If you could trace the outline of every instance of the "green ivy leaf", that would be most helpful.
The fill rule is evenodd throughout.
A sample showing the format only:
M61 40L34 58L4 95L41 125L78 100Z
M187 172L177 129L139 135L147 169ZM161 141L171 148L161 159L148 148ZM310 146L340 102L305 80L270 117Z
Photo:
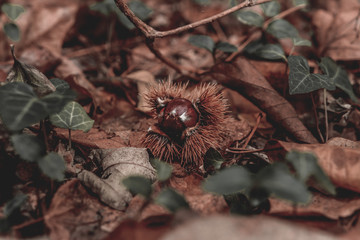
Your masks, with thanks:
M210 4L210 0L193 0L194 2L200 5L201 5L205 6Z
M128 3L128 5L129 7L134 14L143 21L148 20L152 13L152 10L146 6L143 2L139 1L132 1ZM115 6L117 15L120 21L124 26L130 30L134 29L135 27L131 21Z
M277 197L291 201L295 203L308 203L310 199L311 195L308 191L306 185L300 181L295 178L290 172L286 165L280 163L276 163L272 165L263 169L257 174L255 186L260 189L266 190L269 194L273 194Z
M20 40L20 30L16 23L10 22L3 24L3 29L6 35L14 42L16 42Z
M28 84L32 86L36 94L40 97L44 96L55 91L56 89L54 85L50 82L46 76L34 67L23 63L19 61L15 56L14 51L14 47L12 44L11 48L11 52L13 57L14 62L13 66L8 75L6 81L11 82L23 82Z
M219 50L226 53L232 53L237 51L237 47L229 43L225 42L219 42L215 45L215 49L218 50Z
M262 10L263 8L264 15L268 17L272 17L278 14L279 14L281 7L280 3L277 1L271 1L273 2L269 2L261 4Z
M188 203L187 202L183 196L174 190L170 188L165 188L159 193L155 199L155 203L156 203L163 206L172 212L175 212L181 209L188 209L189 207Z
M109 16L117 7L114 1L112 0L103 0L105 1L95 3L91 5L90 4L90 9L94 11L97 11L101 13L106 16Z
M306 59L301 56L289 56L288 61L290 71L289 74L289 90L290 94L295 94L308 93L314 91L318 89L325 88L329 90L334 90L335 86L334 82L326 76L319 74L311 74L309 66Z
M204 157L204 166L205 170L211 169L212 170L220 170L221 167L223 162L225 161L221 154L216 150L212 148L210 148L206 153Z
M169 164L159 160L160 159L155 158L151 158L150 161L151 165L156 169L157 173L157 179L160 181L165 181L170 178L173 170L173 167Z
M294 0L292 1L294 6L304 5L308 5L308 0Z
M58 127L67 129L76 130L81 130L85 132L88 132L92 127L95 121L91 119L80 104L74 101L72 101L67 103L63 109L59 112L50 116L50 120L52 124Z
M203 48L207 50L211 53L213 53L215 47L215 43L211 37L204 35L193 35L189 37L188 42L193 45L198 47Z
M11 136L11 141L17 153L22 159L30 162L34 162L38 160L45 155L46 155L46 149L44 143L37 137L32 135L22 134L15 134Z
M152 185L150 180L144 177L140 176L131 176L126 178L122 181L122 182L129 191L133 194L138 194L142 195L145 199L150 199L150 197L152 193Z
M56 153L55 152L51 152L39 160L38 159L38 164L43 173L52 179L59 181L62 181L64 178L64 173L66 168L65 163L62 157Z
M292 39L293 41L294 46L306 46L311 47L312 45L311 41L310 41L306 39L304 39L300 37L296 37Z
M327 57L323 58L321 58L321 61L319 65L322 70L325 74L331 81L335 83L336 87L337 87L344 91L354 102L358 102L358 99L354 93L346 71L335 63L331 58Z
M9 217L24 204L27 198L27 195L23 194L18 194L11 200L5 204L3 212L5 216L5 217Z
M65 81L61 79L57 78L52 78L54 79L50 79L50 81L54 86L59 93L63 93L67 91L66 90L70 89L70 85Z
M222 170L218 172L214 175L209 177L203 182L202 186L204 190L210 192L215 193L220 195L224 195L236 193L240 192L247 188L250 188L252 181L252 176L245 168L238 166L232 166Z
M248 11L240 10L242 11L238 11L236 15L238 20L242 23L248 25L260 27L262 26L264 22L264 18L262 16L257 13L253 11Z
M286 57L284 52L282 48L279 44L266 44L256 50L255 55L261 58L271 60L278 60L282 59L286 61Z
M2 13L3 12L13 21L15 21L25 10L23 6L16 4L12 4L6 3L1 6Z
M10 230L10 225L11 225L8 220L7 218L1 218L0 216L0 233L5 233Z
M319 165L318 164L317 158L314 154L305 152L292 151L286 154L286 160L292 164L300 181L305 183L312 175L316 179L317 183L325 190L329 193L335 195L336 191L335 187Z
M69 90L62 94L55 92L48 95L42 98L38 97L33 90L33 88L25 83L19 82L12 82L0 87L0 109L0 116L4 124L12 131L17 131L38 122L46 117L59 111L64 107L67 102L75 98L73 91Z
M278 19L271 22L267 28L266 31L275 37L279 39L284 38L295 38L299 35L297 30L292 24L287 21L282 19Z

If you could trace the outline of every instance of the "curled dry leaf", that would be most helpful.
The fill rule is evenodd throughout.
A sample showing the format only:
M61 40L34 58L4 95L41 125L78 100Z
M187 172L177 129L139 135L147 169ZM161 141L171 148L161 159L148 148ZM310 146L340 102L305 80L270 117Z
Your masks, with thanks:
M331 144L301 144L278 141L273 141L268 144L266 148L271 149L281 149L278 151L270 151L269 154L271 161L278 161L283 159L277 158L284 155L287 152L294 151L292 150L303 152L311 152L317 156L319 164L335 185L344 188L358 192L360 192L360 147L354 148L338 146Z
M114 208L119 210L123 210L131 200L132 196L122 183L123 179L129 176L134 175L142 176L151 180L152 181L156 179L156 172L149 162L149 156L145 148L120 148L118 149L97 149L92 151L90 157L101 166L104 171L100 178L93 173L85 170L78 174L78 178L95 193L98 195L101 201Z
M316 143L317 141L311 133L305 127L298 117L294 109L289 102L277 93L267 81L245 58L239 57L234 62L228 63L221 63L216 65L208 72L203 75L203 80L214 80L242 94L252 101L253 103L267 114L268 118L282 127L292 135L296 140L308 143Z
M279 199L270 198L270 202L271 206L269 213L271 214L285 216L324 216L330 219L336 220L338 219L345 218L350 216L360 209L360 197L347 198L343 198L326 196L322 194L318 193L314 193L311 200L309 204L305 206L301 205L297 205L296 210L292 204Z

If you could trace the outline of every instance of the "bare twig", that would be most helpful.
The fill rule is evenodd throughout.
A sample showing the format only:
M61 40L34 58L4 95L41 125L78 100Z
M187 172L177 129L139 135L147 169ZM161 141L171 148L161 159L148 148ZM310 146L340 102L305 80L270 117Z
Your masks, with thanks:
M263 116L263 114L261 113L259 113L258 118L257 116L256 122L251 132L243 146L243 148L246 148L248 144L252 138L258 127Z
M327 106L327 91L324 87L324 104L325 120L326 133L325 136L325 144L328 141L329 131L328 117Z
M253 4L249 1L245 1L235 6L217 14L212 16L193 23L170 30L166 31L158 31L153 28L145 23L134 14L129 8L123 0L115 0L115 2L118 7L128 18L145 36L145 37L149 39L160 38L166 37L171 35L175 35L180 33L212 22L216 20L232 13L246 7L256 5L263 3L273 1L271 0L259 0Z

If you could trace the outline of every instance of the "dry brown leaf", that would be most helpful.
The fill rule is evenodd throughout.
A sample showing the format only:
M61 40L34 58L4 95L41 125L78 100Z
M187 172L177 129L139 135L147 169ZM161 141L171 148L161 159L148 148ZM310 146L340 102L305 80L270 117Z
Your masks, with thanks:
M126 76L126 78L133 80L137 85L138 89L138 98L137 109L144 112L150 112L151 108L146 104L144 97L144 95L149 88L150 84L156 84L156 82L154 76L150 72L142 70L136 72L134 72Z
M315 27L315 31L319 46L318 51L318 56L328 56L336 60L340 60L347 61L360 59L360 38L356 35L360 30L358 25L359 17L359 10L355 8L345 11L340 11L338 10L334 13L328 12L324 10L318 10L313 13L312 23ZM360 7L358 2L358 8Z
M74 143L85 147L98 149L97 148L105 149L118 148L119 148L128 146L121 137L117 136L112 136L103 131L99 130L95 128L92 128L89 132L85 133L81 131L72 131L71 134L71 139ZM56 128L55 130L58 136L63 139L67 139L68 141L68 130L66 129L62 129Z
M125 213L115 210L100 203L97 198L88 193L78 180L71 180L60 187L52 199L51 205L45 215L45 223L50 232L50 239L56 240L73 239L88 239L90 240L101 239L114 229L121 221Z
M61 60L61 64L55 69L55 75L60 78L65 80L69 83L72 88L80 93L92 98L95 106L96 111L101 111L102 113L106 113L114 108L115 103L115 99L116 99L114 95L98 89L90 82L86 78L86 77L80 68L73 61L66 57L58 56Z
M189 175L189 174L182 175L178 174L174 174L174 176L170 180L170 187L174 188L179 192L184 195L190 206L193 211L202 215L207 215L215 213L223 212L228 210L228 206L223 197L214 195L209 193L202 190L201 185L203 178L194 174ZM180 166L174 164L174 167L181 168ZM175 169L174 172L182 170L180 169Z
M131 200L132 196L131 194L122 183L123 179L132 175L142 176L153 181L156 179L156 172L149 162L149 156L145 148L120 148L116 149L97 149L92 151L90 157L101 166L104 171L102 174L101 178L95 175L94 173L84 170L78 174L78 178L97 195L98 195L101 201L114 208L119 210L123 210Z
M279 199L270 198L270 202L271 206L269 213L272 214L284 216L324 216L330 219L336 220L350 216L360 209L360 197L343 198L327 196L319 193L313 193L311 201L307 206L297 205L295 209L293 204Z
M319 240L335 240L337 238L329 234L311 229L307 229L278 219L261 216L251 217L236 217L230 216L217 215L213 216L210 216L188 220L183 224L177 227L165 235L162 239L163 240L194 239L201 240L220 240L218 239L235 240L241 239L256 240L264 239L273 240L285 239L300 240L306 239Z
M360 192L360 148L342 147L329 144L301 144L278 141L274 141L268 144L267 148L272 149L281 148L280 153L276 151L268 152L272 161L280 161L283 159L278 159L279 155L283 155L287 152L294 150L304 152L311 152L317 156L319 164L335 185L344 188L359 192Z
M214 66L211 70L203 76L203 80L216 80L217 82L237 91L245 96L253 102L257 106L266 113L269 119L281 126L291 135L297 140L308 143L313 143L318 142L311 133L310 133L299 119L293 107L289 103L288 101L278 94L261 74L244 58L241 57L230 63L221 63Z
M104 240L112 240L116 239L127 240L157 240L167 232L170 230L170 225L172 221L172 215L164 215L162 216L157 216L153 218L142 221L141 222L130 219L123 221L112 233L107 236Z

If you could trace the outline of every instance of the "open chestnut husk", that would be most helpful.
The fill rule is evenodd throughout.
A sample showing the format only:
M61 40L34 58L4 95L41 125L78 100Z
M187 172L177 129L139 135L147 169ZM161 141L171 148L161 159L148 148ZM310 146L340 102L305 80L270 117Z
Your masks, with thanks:
M151 86L145 97L147 104L151 107L153 117L157 120L155 124L149 128L142 141L142 145L150 150L155 157L167 162L178 161L185 165L189 164L199 166L203 164L203 158L208 149L212 148L216 149L220 147L223 139L224 124L227 117L226 113L228 106L226 100L224 99L219 86L215 84L202 84L188 93L186 90L187 85L175 85L170 82L166 82L155 86Z

